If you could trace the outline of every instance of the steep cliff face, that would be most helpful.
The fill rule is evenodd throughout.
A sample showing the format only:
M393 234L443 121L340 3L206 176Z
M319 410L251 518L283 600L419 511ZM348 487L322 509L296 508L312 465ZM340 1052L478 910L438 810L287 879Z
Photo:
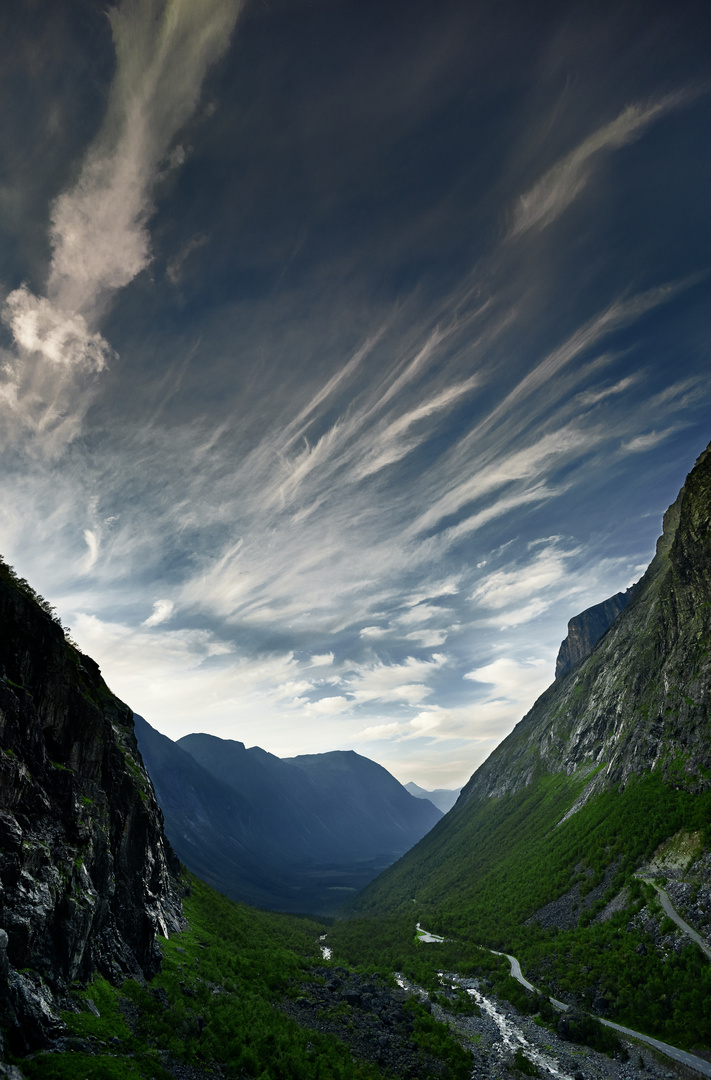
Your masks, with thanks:
M684 837L695 836L702 856L686 885L697 890L707 888L708 821L711 802L711 451L700 457L673 506L667 512L656 554L630 602L583 661L548 688L526 716L472 776L454 807L422 841L362 892L352 906L359 912L409 911L414 897L439 932L464 932L497 948L525 940L518 930L530 920L544 921L553 908L567 908L569 925L587 926L597 913L596 904L614 900L622 910L639 884L633 876L665 844L675 849Z
M559 678L589 654L593 647L632 598L634 587L623 592L619 592L601 603L593 606L573 617L568 623L567 634L560 647L555 666L555 677Z
M654 559L635 589L633 598L584 661L553 684L464 787L460 802L518 791L541 772L571 774L582 768L604 764L584 791L580 805L594 792L624 781L630 775L659 769L667 781L694 792L711 786L711 453L708 448L700 457L673 506L667 511Z
M3 563L0 567L0 927L0 1011L12 1048L20 1052L46 1041L61 1029L54 1010L69 982L86 979L95 969L113 979L125 974L150 976L159 965L156 936L180 925L181 911L174 875L179 867L163 835L161 813L136 746L130 710L109 692L95 663L66 642L62 630Z

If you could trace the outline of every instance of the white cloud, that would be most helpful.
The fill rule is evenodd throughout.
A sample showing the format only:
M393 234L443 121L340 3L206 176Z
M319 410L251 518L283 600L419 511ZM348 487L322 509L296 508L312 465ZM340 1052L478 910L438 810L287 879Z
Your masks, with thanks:
M594 390L584 391L578 395L578 399L581 405L586 406L590 406L596 404L609 397L622 393L638 381L638 377L633 375L623 378L613 385Z
M97 533L88 529L84 529L84 538L87 545L88 551L84 566L86 573L94 566L97 560L99 551L99 537Z
M81 368L91 371L102 371L113 351L99 332L91 332L83 315L60 308L47 298L37 297L23 284L8 295L2 313L3 321L8 325L19 348L27 355L39 354L52 365Z
M430 432L424 432L418 437L406 434L420 421L449 408L480 383L480 376L474 376L464 382L448 387L395 420L386 424L376 435L371 447L355 470L355 478L365 478L400 460L417 447Z
M596 130L567 155L550 168L530 190L520 197L511 232L514 237L534 228L542 229L556 219L582 191L590 179L593 161L598 155L621 147L640 137L649 124L674 109L686 104L693 96L689 91L683 90L644 105L629 105L612 121Z
M427 628L407 634L405 640L417 642L423 648L434 648L442 646L446 641L450 633L457 628L456 624L451 624L448 629L429 629Z
M660 431L655 430L642 435L637 436L623 443L622 448L623 451L633 453L642 452L652 448L678 430L678 426L672 426Z
M410 656L399 664L386 664L379 661L373 664L364 664L354 665L348 675L344 676L342 683L351 699L358 704L383 703L397 703L416 704L433 692L427 681L433 678L446 666L447 660L443 654L434 654L432 660L418 660Z
M487 688L484 693L471 702L471 713L477 732L493 737L497 744L527 712L552 681L552 663L550 657L536 657L518 660L511 656L501 656L488 663L465 674L465 679L481 684Z
M114 353L96 327L113 292L124 287L149 264L151 256L147 223L152 211L152 192L160 164L177 132L194 111L206 70L226 49L242 0L166 0L127 0L109 12L116 50L117 64L103 126L89 148L76 183L57 198L51 210L50 238L52 249L46 296L35 296L25 283L8 295L1 315L14 338L15 354L6 358L0 399L11 411L12 437L30 432L34 449L52 454L76 437L92 394L84 376L102 370Z
M579 553L578 549L563 551L555 545L543 549L526 565L492 572L485 577L475 589L470 599L490 608L499 609L512 606L534 595L537 596L553 587L565 582L567 575L567 561Z
M153 627L165 622L170 618L174 610L174 603L166 599L159 599L153 603L153 612L141 625L147 627Z
M396 616L395 621L400 625L407 627L414 624L431 622L433 620L446 620L451 613L451 609L441 606L423 602L413 605L408 605L407 609Z
M345 711L351 704L346 697L336 695L319 699L311 703L311 708L317 713L325 715L333 715Z
M316 654L311 656L310 663L310 667L323 667L332 665L334 660L334 652L329 652L324 654Z
M518 481L534 481L558 458L570 456L589 446L591 441L590 433L579 430L570 425L545 435L533 444L516 451L501 455L487 463L487 467L479 469L475 460L470 467L471 473L465 480L461 479L420 516L413 526L413 532L422 532L436 527L445 517L455 515L468 504L490 495L496 490ZM534 497L530 490L513 497L513 504L502 500L505 510L519 502ZM482 512L488 516L496 514L495 505Z
M198 234L190 239L186 245L181 249L179 253L169 260L166 266L166 275L173 285L178 285L182 277L183 265L191 254L208 243L209 238L203 234Z

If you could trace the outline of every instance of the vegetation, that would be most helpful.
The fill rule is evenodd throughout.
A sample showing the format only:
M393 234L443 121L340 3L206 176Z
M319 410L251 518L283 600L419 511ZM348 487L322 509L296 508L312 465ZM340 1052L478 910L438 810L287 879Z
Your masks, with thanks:
M0 578L32 600L42 609L63 632L68 643L77 648L76 644L70 636L70 628L62 624L55 607L41 595L35 591L26 579L19 576L11 565L9 565L0 555Z
M711 1046L711 967L696 946L680 938L676 949L657 947L640 914L651 904L663 933L676 929L661 917L653 889L636 879L633 872L665 841L682 831L695 834L697 850L708 849L711 838L711 792L692 794L650 774L598 795L566 820L562 820L583 786L585 777L543 776L523 790L464 809L453 829L435 828L412 852L365 891L360 902L364 915L335 926L329 936L336 957L344 956L352 963L377 962L376 958L433 988L437 969L487 976L494 990L520 1008L529 1009L532 997L509 976L506 962L482 953L479 945L511 953L520 959L527 977L542 990L591 1009L594 999L605 999L610 1016L624 1024L683 1047ZM545 924L545 905L567 895L572 918L568 930ZM413 946L412 928L416 920L449 940L441 945ZM621 908L602 921L599 917L615 896Z
M206 1069L219 1065L225 1077L265 1080L370 1080L383 1075L375 1066L353 1058L347 1046L335 1036L302 1027L280 1008L281 1003L302 993L303 983L320 978L312 969L323 966L317 938L327 927L306 918L261 912L232 902L191 876L190 894L184 902L190 928L162 943L163 963L161 972L148 986L129 979L118 988L99 977L76 995L82 1010L64 1015L70 1034L67 1051L42 1053L20 1063L28 1080L73 1080L78 1076L91 1080L169 1080L166 1065L170 1059ZM445 1062L443 1077L466 1077L469 1057L446 1029L413 1001L413 1043Z

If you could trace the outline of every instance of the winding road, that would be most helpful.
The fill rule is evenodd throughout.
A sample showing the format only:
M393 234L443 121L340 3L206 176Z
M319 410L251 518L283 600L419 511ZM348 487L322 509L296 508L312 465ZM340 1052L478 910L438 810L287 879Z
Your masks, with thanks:
M622 1034L646 1043L670 1058L683 1064L706 1076L711 1077L711 1063L692 1054L642 1033L602 1018L598 1017L602 1024L613 1029ZM676 913L666 893L652 881L650 881L661 895L662 905L666 913L701 946L706 954L711 956L708 948L698 936ZM510 954L489 950L493 954L506 957L510 964L510 975L527 989L535 993L540 992L523 976L519 960ZM442 941L443 939L422 929L418 923L418 935L422 941ZM551 1004L561 1011L567 1011L569 1006L552 997L548 997Z
M670 899L666 891L653 880L647 877L640 875L635 875L641 880L653 886L660 898L661 905L665 913L675 922L678 927L698 945L710 961L711 959L711 948L692 927L689 926L678 914L674 908Z

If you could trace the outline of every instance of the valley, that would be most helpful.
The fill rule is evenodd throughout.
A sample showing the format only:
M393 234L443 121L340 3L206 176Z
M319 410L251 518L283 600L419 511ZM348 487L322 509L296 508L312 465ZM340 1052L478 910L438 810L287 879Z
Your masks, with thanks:
M2 1052L0 1075L13 1080L207 1080L277 1080L409 1078L438 1080L552 1074L566 1080L705 1075L711 1074L711 634L711 454L703 454L666 517L654 561L607 625L577 617L579 654L471 778L447 814L404 790L381 766L347 751L279 760L259 748L196 734L172 744L110 693L93 661L66 640L49 606L4 563L0 568L0 605L4 627L1 686L0 937ZM659 1043L682 1051L677 1063L660 1054ZM291 912L266 911L276 895ZM168 840L194 871L181 866Z
M425 798L415 798L382 766L349 750L281 759L262 749L204 734L191 734L174 742L151 727L143 717L133 715L138 744L164 815L166 835L187 868L233 899L275 910L330 915L337 913L343 900L355 894L408 850L442 817L442 812Z

